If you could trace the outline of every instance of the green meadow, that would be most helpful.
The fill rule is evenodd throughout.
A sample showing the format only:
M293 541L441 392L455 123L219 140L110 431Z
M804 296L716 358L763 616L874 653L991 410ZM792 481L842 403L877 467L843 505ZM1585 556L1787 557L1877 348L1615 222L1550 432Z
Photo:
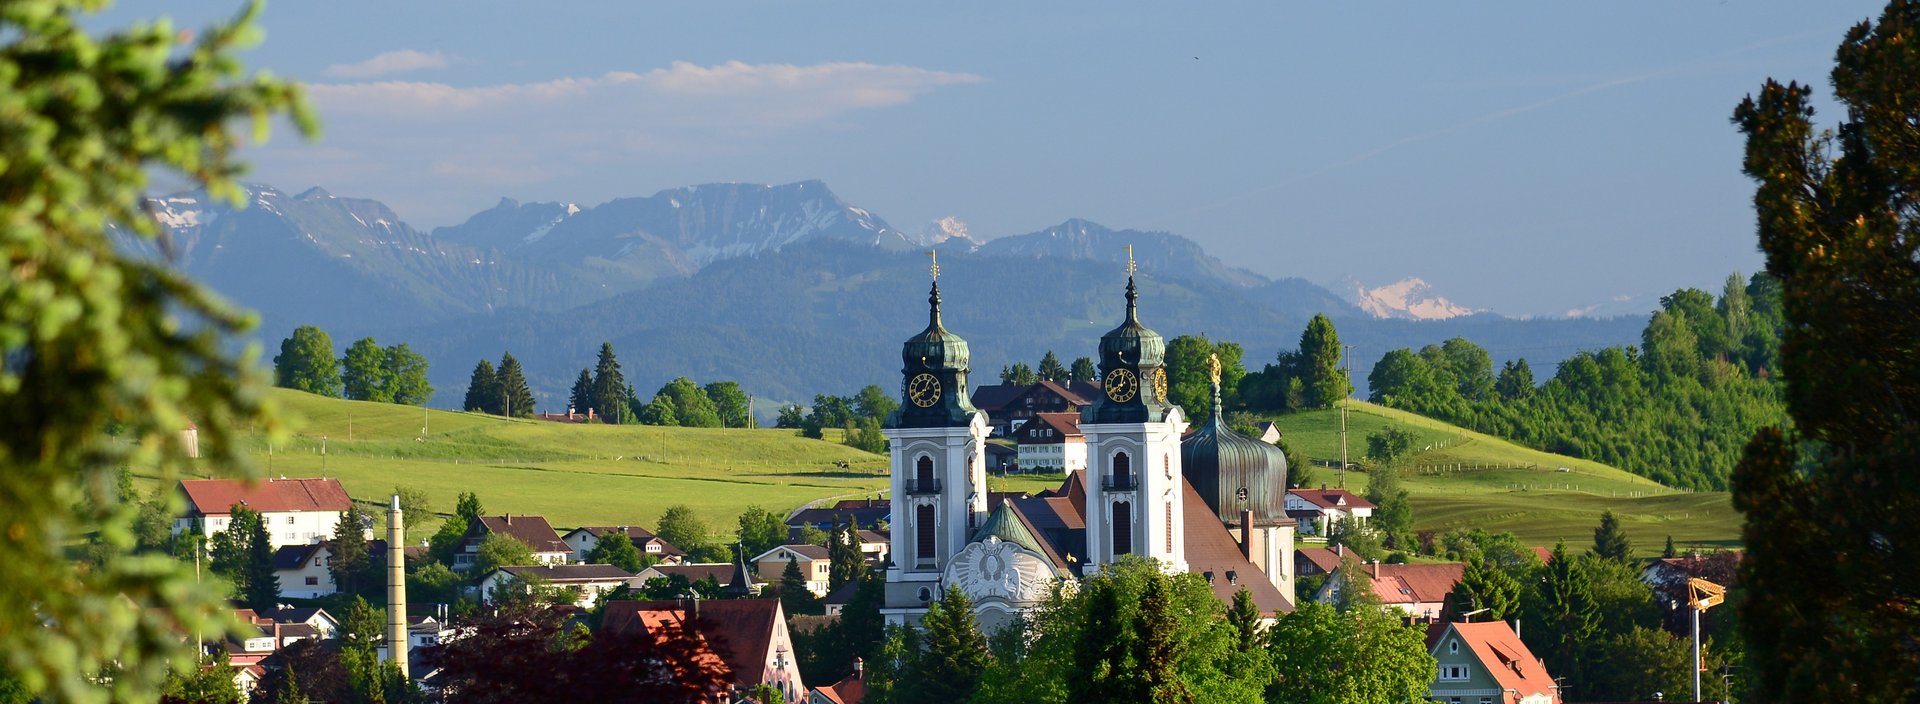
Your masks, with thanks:
M475 492L489 512L542 515L561 528L593 524L654 524L666 507L682 503L695 509L717 535L731 533L738 514L751 504L782 512L816 501L886 495L886 457L843 446L832 430L825 440L808 440L786 429L705 429L558 423L325 398L288 390L274 390L273 398L294 422L294 437L271 447L260 434L246 434L246 453L267 476L336 477L358 501L381 504L396 485L424 490L437 514L449 513L459 492ZM1739 521L1724 493L1682 493L1606 465L1540 452L1404 412L1355 401L1348 415L1352 461L1361 462L1367 435L1393 425L1416 435L1415 455L1404 462L1420 531L1474 527L1513 532L1531 544L1550 545L1559 538L1583 546L1603 509L1617 512L1641 553L1657 551L1669 534L1680 544L1730 545L1738 539ZM1341 482L1336 468L1316 465L1340 458L1338 412L1312 411L1281 416L1277 421L1289 443L1312 460L1311 481L1333 485ZM1035 492L1059 486L1058 474L989 477L991 490ZM413 520L409 538L423 539L441 520ZM1344 477L1347 488L1364 493L1368 475L1357 470Z

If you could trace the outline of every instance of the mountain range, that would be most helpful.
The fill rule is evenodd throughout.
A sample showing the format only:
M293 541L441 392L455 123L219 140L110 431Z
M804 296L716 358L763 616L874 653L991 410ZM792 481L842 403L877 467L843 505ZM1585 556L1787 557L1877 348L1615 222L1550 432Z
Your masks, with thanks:
M738 380L766 406L891 382L899 341L924 326L928 249L939 250L947 326L973 343L976 383L997 382L997 367L1055 351L1067 360L1094 352L1099 335L1118 321L1129 244L1139 267L1143 317L1164 335L1201 334L1242 343L1251 369L1295 344L1307 318L1327 312L1356 351L1357 376L1388 348L1426 344L1464 333L1503 359L1503 348L1526 352L1539 367L1580 349L1635 341L1643 318L1519 321L1468 311L1439 320L1388 320L1321 286L1296 278L1272 279L1229 264L1175 233L1117 230L1076 218L1039 231L979 241L954 217L911 233L839 198L820 181L775 186L729 183L685 187L593 205L505 200L457 225L421 232L375 200L337 197L317 187L294 195L257 183L246 188L244 208L214 201L199 191L152 199L149 207L168 232L164 245L121 235L125 247L162 257L262 316L259 338L271 348L299 324L320 325L341 348L362 336L409 344L429 356L438 406L457 406L473 363L509 351L522 360L543 407L559 408L579 367L590 365L601 341L613 341L631 380L643 395L673 377Z

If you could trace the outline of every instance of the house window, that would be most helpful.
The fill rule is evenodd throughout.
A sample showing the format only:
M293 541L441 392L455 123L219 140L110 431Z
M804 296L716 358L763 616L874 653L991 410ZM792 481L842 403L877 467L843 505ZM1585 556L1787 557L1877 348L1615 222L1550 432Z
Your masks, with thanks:
M318 586L318 576L306 576L305 579L305 584L308 586Z
M1461 665L1442 665L1439 669L1439 679L1444 680L1465 680L1469 678L1467 666Z
M1458 653L1459 649L1459 643L1457 640L1449 641L1449 653Z
M286 520L287 524L291 525L295 523L295 516L288 516Z
M1112 551L1115 556L1133 553L1132 544L1131 505L1127 503L1115 503L1112 509L1112 522L1111 531L1113 544Z

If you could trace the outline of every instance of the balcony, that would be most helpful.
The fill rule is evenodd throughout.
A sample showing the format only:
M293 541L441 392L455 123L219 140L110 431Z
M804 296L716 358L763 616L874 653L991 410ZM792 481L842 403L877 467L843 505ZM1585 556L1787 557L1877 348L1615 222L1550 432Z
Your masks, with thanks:
M905 482L906 494L911 495L933 495L942 493L942 482L938 479L910 479Z
M1102 487L1104 491L1134 491L1137 487L1136 478L1130 474L1125 475L1108 475L1102 478Z

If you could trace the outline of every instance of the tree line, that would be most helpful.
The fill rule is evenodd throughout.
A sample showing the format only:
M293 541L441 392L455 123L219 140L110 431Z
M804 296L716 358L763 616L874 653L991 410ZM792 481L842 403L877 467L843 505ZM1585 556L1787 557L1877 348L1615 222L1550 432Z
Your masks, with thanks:
M273 358L275 385L330 397L408 405L424 405L432 397L433 389L427 378L428 363L425 357L413 351L404 343L383 347L372 337L365 337L352 344L343 356L336 359L330 335L318 326L299 326L281 345L279 353Z
M790 403L779 410L776 427L797 429L802 437L823 440L825 428L839 428L843 430L843 444L872 453L885 453L888 445L881 429L887 417L899 408L899 403L878 385L868 385L852 396L845 397L826 394L815 395L811 408Z
M746 428L756 425L751 413L751 399L735 381L715 381L702 386L683 376L664 384L651 398L643 402L632 385L626 380L612 344L603 341L594 367L581 369L568 395L569 412L593 417L607 424L639 424L661 426ZM475 364L463 404L464 410L515 417L534 417L535 401L519 361L505 352L498 366L484 359Z
M1664 297L1642 333L1642 344L1582 352L1561 362L1554 376L1536 388L1533 371L1523 357L1503 364L1496 375L1487 350L1462 337L1418 350L1398 349L1385 353L1368 377L1371 401L1433 417L1538 449L1604 462L1672 486L1700 490L1724 490L1743 446L1757 428L1787 423L1779 366L1783 317L1780 281L1762 272L1744 280L1737 273L1729 277L1719 298L1699 289L1682 289Z

